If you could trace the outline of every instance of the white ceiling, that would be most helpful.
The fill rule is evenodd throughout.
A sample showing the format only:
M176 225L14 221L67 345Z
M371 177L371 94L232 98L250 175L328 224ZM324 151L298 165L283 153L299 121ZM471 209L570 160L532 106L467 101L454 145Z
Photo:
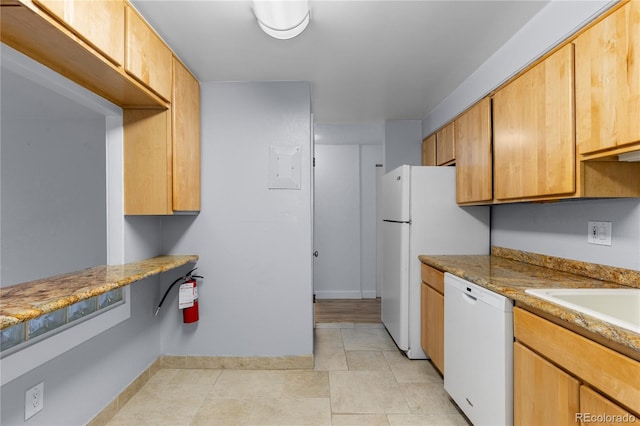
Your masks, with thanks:
M132 0L134 5L201 81L310 81L312 86L312 106L316 123L367 122L391 119L423 119L451 92L538 12L547 5L548 1L381 1L361 0L347 1L311 0L311 24L301 35L291 40L276 40L261 32L252 13L250 1L178 0Z

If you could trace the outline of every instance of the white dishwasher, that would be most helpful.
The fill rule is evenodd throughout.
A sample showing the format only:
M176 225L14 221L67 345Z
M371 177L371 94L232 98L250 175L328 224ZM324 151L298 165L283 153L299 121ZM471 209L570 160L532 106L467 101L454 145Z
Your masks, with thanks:
M513 304L510 299L445 272L445 281L444 371L444 386L446 391L475 426L490 425L513 425Z

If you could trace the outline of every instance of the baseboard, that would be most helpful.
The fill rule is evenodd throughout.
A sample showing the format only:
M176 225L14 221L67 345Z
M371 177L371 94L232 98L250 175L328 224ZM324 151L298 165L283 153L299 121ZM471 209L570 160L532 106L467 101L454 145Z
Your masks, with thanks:
M313 369L314 363L313 355L290 356L274 357L220 357L198 356L170 356L166 355L160 357L161 364L161 368L188 369L223 369L246 370L253 370L257 369L270 370L303 369Z
M359 291L313 291L317 299L359 299L363 298L363 294Z
M161 357L158 357L154 362L137 377L87 424L87 426L105 426L117 413L149 380L158 371L161 369Z
M206 369L265 370L314 369L314 359L312 355L269 357L219 357L197 356L173 356L165 355L158 358L89 422L86 426L105 426L118 412L149 380L156 372L163 368L180 369Z

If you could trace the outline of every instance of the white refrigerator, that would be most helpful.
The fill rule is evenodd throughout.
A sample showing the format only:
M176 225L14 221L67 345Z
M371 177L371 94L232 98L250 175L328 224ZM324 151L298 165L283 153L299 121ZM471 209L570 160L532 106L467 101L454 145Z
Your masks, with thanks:
M382 321L397 345L411 359L423 359L427 358L421 347L420 303L421 275L419 255L449 255L472 254L487 255L490 251L490 208L486 206L460 207L456 204L455 167L435 167L403 165L385 174L382 179L382 290L381 299Z

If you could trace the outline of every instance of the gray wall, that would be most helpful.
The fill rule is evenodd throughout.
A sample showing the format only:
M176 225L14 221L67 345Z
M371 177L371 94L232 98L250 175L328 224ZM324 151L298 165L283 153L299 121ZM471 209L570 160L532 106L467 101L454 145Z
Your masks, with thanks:
M94 112L76 112L71 108L66 109L65 115L52 118L49 109L42 107L45 103L66 105L64 97L29 81L5 69L2 76L1 163L1 251L0 286L7 286L107 263L106 213L106 173L105 118ZM20 87L30 85L27 95L20 93Z
M493 245L595 263L631 269L640 270L640 199L617 199L615 200L586 200L541 204L521 204L492 206L492 241ZM612 246L587 244L587 221L612 221Z
M267 83L201 83L202 133L202 213L195 217L172 217L163 220L163 248L166 253L195 253L199 255L198 272L206 277L199 287L200 322L194 325L183 325L179 309L166 309L163 318L162 353L173 355L240 356L279 356L312 354L313 348L311 257L311 135L310 84L301 82L271 82ZM301 190L268 190L268 157L270 145L301 146ZM171 307L178 302L174 293L165 303Z
M377 267L376 244L377 219L376 210L377 187L376 182L376 165L383 163L383 151L381 145L360 145L360 202L361 206L360 217L361 239L360 252L361 250L361 269L360 276L362 293L364 298L372 298L382 296L377 291L377 278L376 273Z
M422 162L422 155L421 144L422 140L421 133L421 122L417 120L390 120L385 122L384 165L385 171L390 171L403 164L420 166Z

